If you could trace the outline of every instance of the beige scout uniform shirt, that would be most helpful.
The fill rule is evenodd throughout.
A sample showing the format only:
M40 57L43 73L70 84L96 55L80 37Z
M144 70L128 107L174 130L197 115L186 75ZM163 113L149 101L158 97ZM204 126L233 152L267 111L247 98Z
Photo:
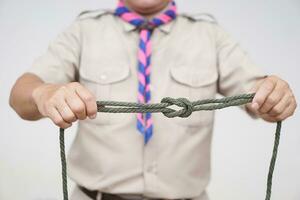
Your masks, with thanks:
M153 114L154 128L154 135L148 144L144 145L143 136L136 130L136 114L117 114L99 113L95 120L80 121L77 134L68 157L68 171L71 178L78 184L92 190L98 190L104 192L122 194L142 194L149 197L170 198L183 198L206 199L205 192L210 176L210 154L214 112L196 112L186 119L169 119L160 114ZM248 92L258 78L263 75L236 42L215 23L181 15L174 21L157 28L152 35L153 48L151 82L152 96L152 102L159 102L164 97L185 97L191 100L214 98L217 93L227 96L239 94ZM47 52L35 61L34 66L28 71L37 75L46 82L53 83L67 83L73 81L78 81L91 91L98 100L125 101L136 102L138 85L137 70L137 55L139 35L134 26L127 23L109 13L103 13L95 16L84 17L77 20L51 44Z

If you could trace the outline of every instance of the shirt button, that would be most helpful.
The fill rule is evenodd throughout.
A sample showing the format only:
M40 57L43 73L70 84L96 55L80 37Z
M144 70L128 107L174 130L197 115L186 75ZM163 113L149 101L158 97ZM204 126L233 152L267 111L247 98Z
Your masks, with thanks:
M107 75L105 74L101 74L100 77L101 80L106 80L107 79Z
M153 172L153 167L151 166L150 165L147 169L148 174L149 173Z
M147 172L150 173L156 174L157 172L157 166L156 162L153 162L149 167L148 165Z

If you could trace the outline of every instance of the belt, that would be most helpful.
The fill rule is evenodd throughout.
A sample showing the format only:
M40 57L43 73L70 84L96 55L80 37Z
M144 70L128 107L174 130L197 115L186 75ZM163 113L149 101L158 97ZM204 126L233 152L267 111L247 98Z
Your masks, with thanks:
M129 200L126 198L121 198L123 197L115 194L103 193L101 193L101 200ZM79 188L82 192L93 200L97 200L98 191L93 191L89 190L84 187L80 186L78 186ZM142 197L141 195L141 198L136 200L168 200L166 199L156 198L152 198ZM191 200L189 199L171 199L174 200Z

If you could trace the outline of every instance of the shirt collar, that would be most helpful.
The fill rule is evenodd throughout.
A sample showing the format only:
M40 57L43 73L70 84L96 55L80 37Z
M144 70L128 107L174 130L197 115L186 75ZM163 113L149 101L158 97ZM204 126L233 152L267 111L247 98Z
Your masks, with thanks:
M176 22L176 19L175 19L170 22L166 24L159 26L158 29L159 29L163 32L167 34L169 34L171 31L173 27Z
M156 28L167 34L169 34L171 32L172 28L176 22L176 19L175 19L170 22L166 24L162 25ZM130 32L136 30L136 27L133 25L120 19L121 22L123 27L126 32Z

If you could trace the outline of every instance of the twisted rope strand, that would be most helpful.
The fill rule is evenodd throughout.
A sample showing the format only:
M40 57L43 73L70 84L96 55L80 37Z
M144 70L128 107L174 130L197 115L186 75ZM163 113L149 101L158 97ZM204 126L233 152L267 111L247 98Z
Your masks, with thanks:
M64 129L61 128L60 131L60 153L62 169L62 175L63 191L63 198L64 200L68 200L68 192L67 175L67 168L66 157L65 150L64 133Z
M255 94L244 94L218 99L208 99L200 100L192 102L185 98L181 98L175 99L169 97L162 99L161 103L149 104L145 104L129 102L105 101L97 101L97 106L98 112L113 113L163 113L166 117L170 118L179 117L185 118L190 116L193 112L198 111L203 111L216 110L234 106L241 106L251 102ZM273 174L276 162L278 149L280 140L281 128L282 122L277 122L274 145L268 174L267 183L266 195L265 200L270 200L271 196L272 188L272 184ZM68 200L67 172L67 168L65 152L64 133L64 129L60 129L60 148L61 156L62 172L62 176L63 194L64 200ZM175 105L182 109L176 110L170 107Z
M277 122L276 132L275 135L275 139L274 143L272 156L271 161L269 168L268 178L267 183L267 187L266 196L265 200L270 200L272 191L272 184L273 174L277 157L278 150L280 139L281 132L282 122Z

